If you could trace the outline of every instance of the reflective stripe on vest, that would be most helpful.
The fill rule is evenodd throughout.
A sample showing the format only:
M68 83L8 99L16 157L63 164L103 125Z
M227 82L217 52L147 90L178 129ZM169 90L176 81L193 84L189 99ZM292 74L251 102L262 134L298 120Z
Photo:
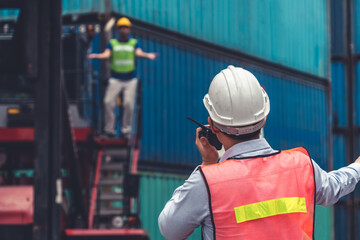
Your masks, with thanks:
M284 198L274 199L256 203L246 205L234 208L237 223L268 217L283 214L299 212L307 213L305 198L293 197L288 198Z
M110 43L112 47L111 64L111 70L118 73L127 73L135 70L135 48L137 41L136 39L131 38L127 43L120 42L116 39L112 39L111 38Z
M208 189L210 210L214 229L214 239L228 240L233 239L260 239L264 240L295 239L313 239L313 231L315 199L315 183L311 159L304 148L298 148L277 153L270 156L261 156L245 159L229 159L221 163L201 167L201 172Z

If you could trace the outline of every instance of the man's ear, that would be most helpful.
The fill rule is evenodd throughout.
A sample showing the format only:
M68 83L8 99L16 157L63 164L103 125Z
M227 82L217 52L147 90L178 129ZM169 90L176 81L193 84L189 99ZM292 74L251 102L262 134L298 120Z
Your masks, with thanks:
M210 119L210 115L208 118L208 122L212 131L214 134L222 132L214 125L214 124L211 118Z

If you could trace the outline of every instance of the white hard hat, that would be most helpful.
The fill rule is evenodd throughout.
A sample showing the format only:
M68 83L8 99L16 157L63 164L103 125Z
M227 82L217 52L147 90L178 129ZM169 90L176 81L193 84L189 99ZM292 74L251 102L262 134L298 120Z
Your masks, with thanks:
M214 77L209 88L208 94L206 94L203 100L205 106L216 127L218 127L221 131L231 135L242 135L254 132L262 128L263 127L270 109L270 104L269 99L265 91L260 85L258 81L254 75L248 71L238 67L236 67L230 65Z

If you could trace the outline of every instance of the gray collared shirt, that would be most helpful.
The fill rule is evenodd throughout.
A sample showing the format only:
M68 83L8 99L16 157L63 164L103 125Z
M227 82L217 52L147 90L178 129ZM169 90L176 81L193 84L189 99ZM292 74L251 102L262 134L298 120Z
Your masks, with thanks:
M213 239L213 232L208 201L208 196L205 184L202 178L197 166L189 177L182 186L178 187L174 192L172 198L167 202L158 219L160 231L165 238L171 240L186 239L197 227L202 226L202 234L204 239L208 240ZM334 204L343 196L353 191L360 178L360 164L354 163L335 171L332 171L328 173L323 170L313 161L314 171L316 186L316 205L328 206ZM222 162L231 157L246 157L271 154L275 152L264 138L240 143L233 146L224 153L219 162Z

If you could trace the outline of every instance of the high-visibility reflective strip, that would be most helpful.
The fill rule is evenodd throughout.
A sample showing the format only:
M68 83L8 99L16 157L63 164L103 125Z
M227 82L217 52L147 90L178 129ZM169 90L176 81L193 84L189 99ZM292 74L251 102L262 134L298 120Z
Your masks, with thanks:
M113 47L114 49L114 51L126 51L130 52L134 51L134 46L124 45L117 45Z
M234 208L236 217L237 223L245 222L248 221L267 217L277 215L291 213L300 212L307 213L305 198L297 197L290 197L288 198L282 198L264 201L262 202L254 203Z
M129 65L133 64L133 60L115 60L115 64L118 65Z

